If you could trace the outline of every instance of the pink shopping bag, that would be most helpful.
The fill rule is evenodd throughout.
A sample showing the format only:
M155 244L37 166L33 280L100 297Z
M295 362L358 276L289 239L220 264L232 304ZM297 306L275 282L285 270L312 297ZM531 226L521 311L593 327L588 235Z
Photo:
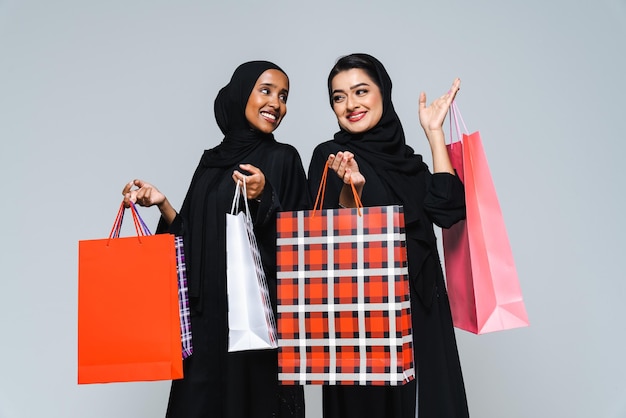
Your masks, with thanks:
M482 144L479 132L463 134L461 140L447 145L452 164L465 186L467 218L448 229L443 230L443 244L448 292L454 327L478 334L529 326L529 324L511 248L498 199ZM454 101L450 110L450 122L455 124L457 129L457 138L461 136L458 120L461 116Z

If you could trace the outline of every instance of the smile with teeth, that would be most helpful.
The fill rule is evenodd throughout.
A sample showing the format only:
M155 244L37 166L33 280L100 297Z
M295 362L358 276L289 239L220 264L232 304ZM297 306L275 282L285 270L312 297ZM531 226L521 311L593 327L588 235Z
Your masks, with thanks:
M273 122L275 122L277 119L277 115L265 111L261 111L260 113L263 118L269 119Z
M364 112L359 112L351 113L347 115L347 119L351 122L357 122L361 120L366 114L368 112L362 111Z

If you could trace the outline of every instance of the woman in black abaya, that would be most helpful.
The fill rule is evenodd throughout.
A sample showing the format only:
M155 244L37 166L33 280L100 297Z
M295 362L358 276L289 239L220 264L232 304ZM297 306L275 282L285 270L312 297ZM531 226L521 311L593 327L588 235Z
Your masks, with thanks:
M227 319L225 215L229 212L237 180L246 180L247 194L274 308L276 303L275 220L277 211L306 209L309 205L305 174L299 154L293 146L276 142L272 134L285 116L289 82L286 75L277 65L263 61L254 61L243 64L236 69L229 83L219 91L214 107L216 120L225 137L216 148L205 151L195 172L180 212L176 212L162 193L153 186L140 180L134 180L124 188L125 199L146 206L158 205L162 215L157 232L169 232L184 237L190 301L192 312L191 320L194 352L184 363L184 379L172 381L167 417L175 418L206 417L304 417L304 399L302 387L284 386L278 384L277 350L228 352L228 326Z
M410 418L456 418L469 416L464 386L447 295L433 225L448 227L465 217L464 188L451 166L445 146L442 124L461 81L457 79L448 93L427 106L424 92L419 97L419 118L429 143L433 158L433 173L405 141L402 126L391 101L391 81L383 65L374 57L364 54L352 54L338 60L328 78L330 102L340 127L333 139L317 146L312 157L308 175L311 194L316 195L326 161L338 176L329 176L324 203L326 207L355 206L349 182L354 183L364 206L404 205L410 285L414 351L417 379L402 386L323 386L324 414L325 418Z

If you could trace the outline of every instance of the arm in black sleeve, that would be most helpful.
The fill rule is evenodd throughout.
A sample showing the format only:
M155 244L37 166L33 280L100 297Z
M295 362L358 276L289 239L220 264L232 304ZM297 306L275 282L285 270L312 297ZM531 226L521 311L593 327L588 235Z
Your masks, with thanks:
M178 213L170 225L166 223L163 217L160 217L156 230L156 234L168 233L180 236L184 235L184 221L181 215Z
M424 208L425 212L431 221L436 225L443 228L449 228L457 222L465 218L466 214L465 201L465 193L463 184L457 176L449 173L436 173L427 176L428 190L424 202Z
M293 146L283 144L273 157L273 162L269 164L265 176L265 184L263 192L258 200L250 201L255 227L262 227L273 223L277 212L286 211L308 209L310 205L305 172L299 154Z
M266 179L265 187L262 194L259 199L249 200L248 203L255 228L261 228L267 225L275 215L280 208L277 196L272 185L268 179Z

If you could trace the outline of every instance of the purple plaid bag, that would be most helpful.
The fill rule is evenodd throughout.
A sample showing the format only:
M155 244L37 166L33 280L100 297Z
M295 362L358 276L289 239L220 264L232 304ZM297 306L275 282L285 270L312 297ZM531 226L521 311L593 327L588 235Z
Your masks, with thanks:
M186 271L185 257L184 253L183 240L182 236L175 236L175 242L177 269L178 287L179 310L182 350L182 358L185 359L190 356L193 352L190 312ZM137 212L135 208L140 225L143 230L145 235L152 235L147 226Z
M183 360L191 355L193 350L189 302L188 297L188 291L183 240L182 236L175 236L177 266L179 305L182 351Z

